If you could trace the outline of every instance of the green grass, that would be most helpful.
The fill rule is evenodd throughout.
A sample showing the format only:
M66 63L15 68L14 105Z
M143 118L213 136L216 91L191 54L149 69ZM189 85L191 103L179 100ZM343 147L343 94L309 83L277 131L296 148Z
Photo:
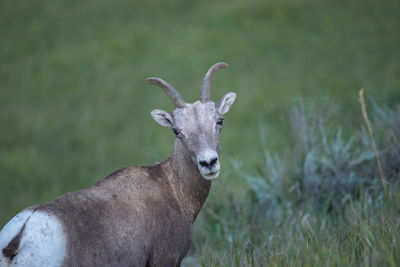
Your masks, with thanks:
M301 98L305 104L330 102L339 104L340 116L332 117L331 126L341 125L345 136L353 135L354 125L361 126L361 117L356 92L362 87L366 89L366 95L392 107L400 101L400 3L395 0L319 1L315 0L185 1L181 0L165 1L154 0L146 1L10 1L0 0L0 225L4 225L16 212L30 205L50 200L63 193L87 187L121 166L151 164L167 157L172 148L174 135L152 121L150 111L156 108L171 110L173 105L163 91L146 83L144 78L158 75L174 85L190 103L199 97L200 82L208 67L219 61L230 63L230 68L220 71L214 78L212 89L213 99L217 100L230 90L238 93L237 101L227 115L222 136L222 178L215 182L205 209L218 214L215 205L220 202L223 208L246 201L249 187L241 173L234 170L234 162L240 162L243 172L258 176L264 167L264 152L259 128L265 128L272 151L290 151L292 144L288 115L293 103ZM325 265L350 265L354 262L367 266L382 262L380 254L366 262L357 255L354 261L342 262L345 252L341 243L322 235L321 240L311 240L316 247L324 248L330 256L324 257L321 251L304 253L307 234L293 231L291 236L281 237L272 247L256 247L253 252L264 255L262 262L291 265L301 262L307 265ZM197 258L205 262L210 251L211 262L232 265L219 257L230 253L242 261L241 254L252 250L251 245L241 244L226 252L226 244L201 246L196 240L211 239L217 229L211 228L209 232L195 231L195 251ZM378 227L378 218L364 217L368 227ZM396 226L395 218L382 211L382 220ZM387 257L399 248L386 243ZM283 256L286 248L292 250L290 258L278 257L279 251ZM324 217L312 213L316 226ZM351 230L342 222L335 231ZM281 229L290 234L293 224ZM220 217L228 222L231 218L222 213ZM352 232L354 236L363 229ZM250 232L240 233L251 236Z
M217 192L211 196L196 224L194 240L194 256L187 258L187 266L280 266L397 266L399 261L400 223L399 214L400 210L400 104L393 108L381 107L372 102L369 109L372 125L379 128L375 129L375 139L378 144L383 173L389 190L386 195L383 190L370 138L363 125L353 125L353 132L349 139L343 136L340 125L334 124L339 130L334 129L324 113L317 113L313 108L294 105L290 115L292 131L291 136L292 144L287 151L270 152L267 135L263 134L264 163L250 173L242 172L243 162L237 160L232 164L235 172L245 180L250 188L245 190L246 196L242 201L235 200L234 194L223 189L230 182L227 176L220 177L222 187L217 187ZM341 116L333 112L330 117ZM304 125L304 129L299 125L299 121Z
M270 221L256 223L252 220L239 214L246 214L245 206L239 205L224 214L224 219L216 219L226 232L211 238L213 242L209 242L210 237L205 233L208 229L203 227L211 224L205 221L202 229L199 229L195 236L195 243L199 250L196 254L200 255L195 266L335 266L398 266L400 259L398 252L400 236L399 203L398 193L392 200L385 200L377 204L366 198L354 203L350 203L341 216L337 215L317 213L311 208L306 208L291 215L280 224L276 225Z

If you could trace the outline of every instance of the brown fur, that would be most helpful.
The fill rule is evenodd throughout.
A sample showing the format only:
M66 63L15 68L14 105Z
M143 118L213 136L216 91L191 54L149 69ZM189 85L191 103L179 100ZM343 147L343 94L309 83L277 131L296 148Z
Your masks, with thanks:
M63 266L179 266L191 243L191 231L192 225L208 194L211 183L201 177L195 165L187 156L180 141L177 140L173 154L167 160L160 164L152 166L134 167L125 167L113 173L88 189L63 195L53 201L31 208L35 211L39 210L53 214L61 220L67 237L67 253Z
M159 124L172 128L177 136L173 152L169 158L162 163L152 166L125 167L111 174L91 187L87 189L63 195L50 202L29 208L33 211L42 211L53 215L60 220L66 237L66 254L62 266L179 266L190 246L192 226L209 193L211 184L210 179L216 178L220 172L219 153L219 140L222 123L218 124L222 115L228 111L236 97L235 93L228 93L216 104L209 100L210 81L215 72L221 68L226 67L227 63L217 63L210 68L203 81L201 91L201 101L186 105L178 92L169 84L158 78L149 78L148 81L161 87L172 99L176 108L173 115L161 110L153 110L151 114ZM16 254L24 227L3 251L6 258Z

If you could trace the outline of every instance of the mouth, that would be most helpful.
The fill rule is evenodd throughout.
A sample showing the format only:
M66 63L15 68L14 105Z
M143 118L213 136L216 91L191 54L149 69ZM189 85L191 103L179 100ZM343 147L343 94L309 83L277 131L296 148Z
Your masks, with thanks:
M203 177L207 180L211 180L216 179L219 175L219 171L211 171L207 173L201 173Z

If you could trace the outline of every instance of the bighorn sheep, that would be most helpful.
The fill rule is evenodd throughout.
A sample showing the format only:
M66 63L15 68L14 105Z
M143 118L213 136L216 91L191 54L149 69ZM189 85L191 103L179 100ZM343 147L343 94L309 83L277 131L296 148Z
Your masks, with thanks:
M168 83L159 78L148 78L147 81L162 88L172 100L175 106L173 114L157 109L150 112L154 120L163 126L170 127L176 136L173 152L164 162L151 166L124 167L111 174L87 189L63 195L50 202L30 207L20 212L6 224L0 233L0 266L173 266L179 266L191 243L191 234L192 226L209 193L211 181L219 175L220 169L219 155L220 151L220 134L223 120L222 115L228 111L236 98L236 93L229 92L216 104L210 100L210 82L216 71L229 65L225 63L217 63L208 70L201 85L200 100L192 104L185 103L178 91Z

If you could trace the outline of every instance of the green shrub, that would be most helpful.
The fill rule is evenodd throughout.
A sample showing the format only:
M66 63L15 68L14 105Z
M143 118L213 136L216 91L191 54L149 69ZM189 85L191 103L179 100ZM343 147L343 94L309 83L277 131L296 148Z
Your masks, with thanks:
M282 207L297 207L301 202L312 201L316 207L329 210L342 208L350 200L357 200L362 192L380 193L381 186L374 153L370 139L361 120L359 125L348 138L344 137L341 126L334 128L327 123L334 117L341 115L328 110L325 114L317 111L315 105L308 109L301 103L294 106L290 115L290 120L292 145L285 153L273 154L265 144L264 153L265 157L261 176L254 176L250 174L243 174L257 203L264 206L268 206L268 213L273 213L272 217L277 217ZM377 129L376 134L377 143L380 149L378 154L381 159L386 180L391 183L395 183L399 180L400 152L400 105L398 104L392 109L380 106L373 102L371 115L373 125ZM264 140L266 135L262 133Z

